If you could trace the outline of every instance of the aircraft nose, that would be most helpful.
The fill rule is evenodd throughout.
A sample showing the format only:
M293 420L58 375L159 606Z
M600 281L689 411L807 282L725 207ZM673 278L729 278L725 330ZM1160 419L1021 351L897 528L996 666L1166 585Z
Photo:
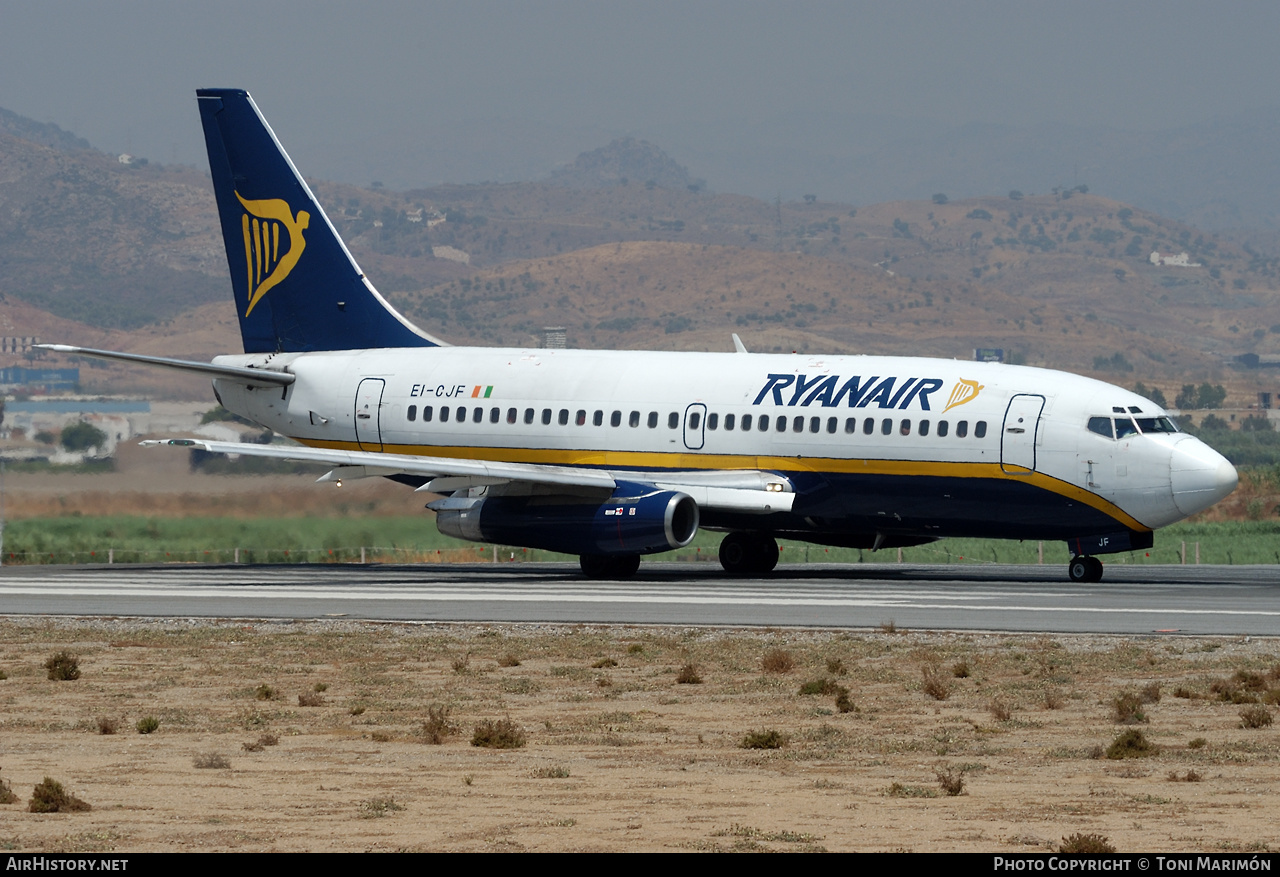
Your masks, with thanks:
M1170 463L1171 486L1175 504L1182 513L1188 516L1207 508L1229 495L1238 485L1238 475L1233 465L1220 454L1196 438L1188 436L1174 447Z

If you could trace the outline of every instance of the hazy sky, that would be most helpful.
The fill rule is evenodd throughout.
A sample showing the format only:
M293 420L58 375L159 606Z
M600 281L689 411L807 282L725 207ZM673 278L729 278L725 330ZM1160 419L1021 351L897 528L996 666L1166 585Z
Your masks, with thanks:
M699 176L698 158L752 144L783 162L791 146L811 136L830 152L861 138L886 116L926 124L998 123L1019 126L1053 122L1151 131L1251 111L1275 114L1280 76L1280 4L1272 2L836 2L369 2L32 2L0 1L0 106L74 131L104 150L205 165L193 90L201 86L242 86L251 92L304 173L365 184L377 173L394 186L530 177L625 133L654 140Z

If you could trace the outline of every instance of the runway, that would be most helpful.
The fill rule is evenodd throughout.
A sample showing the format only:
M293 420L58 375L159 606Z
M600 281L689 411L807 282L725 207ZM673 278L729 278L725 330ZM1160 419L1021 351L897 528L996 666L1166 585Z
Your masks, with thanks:
M0 569L0 615L304 619L343 618L396 621L578 623L873 628L891 622L899 628L1140 634L1161 633L1280 636L1280 576L1275 566L1109 566L1102 584L1071 584L1057 566L815 565L782 567L767 579L733 579L710 564L651 564L629 582L588 582L572 564L448 565L412 565L9 567Z

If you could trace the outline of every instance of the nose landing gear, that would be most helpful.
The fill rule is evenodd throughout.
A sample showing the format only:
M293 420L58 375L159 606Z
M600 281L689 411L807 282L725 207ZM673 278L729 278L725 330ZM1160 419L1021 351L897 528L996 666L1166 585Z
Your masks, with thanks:
M1101 581L1103 574L1103 564L1096 557L1077 555L1069 562L1068 573L1071 581L1079 583L1095 583Z

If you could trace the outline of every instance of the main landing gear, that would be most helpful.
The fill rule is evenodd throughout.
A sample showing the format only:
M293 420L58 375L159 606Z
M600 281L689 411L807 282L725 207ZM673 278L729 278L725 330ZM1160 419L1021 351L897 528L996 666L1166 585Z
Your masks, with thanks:
M1069 563L1068 571L1071 581L1081 583L1095 583L1101 581L1103 574L1103 564L1096 557L1077 555Z
M583 572L589 579L604 580L612 580L628 579L636 573L640 565L641 560L639 555L622 555L618 556L604 555L580 555L580 566Z
M724 569L730 574L742 576L767 574L775 568L779 559L779 548L773 537L765 533L740 531L728 534L723 540L719 549L719 559Z

